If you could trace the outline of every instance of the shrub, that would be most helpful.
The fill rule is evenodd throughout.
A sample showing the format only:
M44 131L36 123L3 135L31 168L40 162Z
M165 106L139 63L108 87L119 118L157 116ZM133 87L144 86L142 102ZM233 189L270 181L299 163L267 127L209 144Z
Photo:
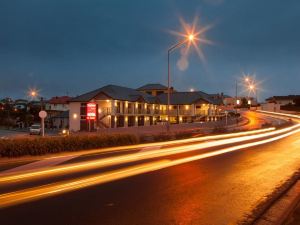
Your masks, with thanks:
M175 136L176 140L179 139L191 138L193 135L193 133L191 132L177 132L179 133L175 133Z
M165 133L161 133L153 136L153 140L156 142L162 141L166 141L174 139L174 137L170 134Z
M67 151L75 151L92 149L96 148L109 147L115 146L136 144L139 142L138 138L134 135L125 134L121 135L117 134L118 135L95 135L79 136L57 137L33 138L12 139L4 140L0 140L0 157L14 157L26 155L41 155L49 153L55 153Z
M227 130L226 126L218 125L216 125L213 129L211 133L214 134L218 134L227 133L228 132L228 128Z

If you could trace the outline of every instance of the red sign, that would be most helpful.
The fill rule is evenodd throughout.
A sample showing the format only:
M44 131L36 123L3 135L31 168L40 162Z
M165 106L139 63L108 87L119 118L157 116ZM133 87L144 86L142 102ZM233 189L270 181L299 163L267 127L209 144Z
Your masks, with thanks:
M87 106L87 120L96 120L96 104L94 103L88 103Z

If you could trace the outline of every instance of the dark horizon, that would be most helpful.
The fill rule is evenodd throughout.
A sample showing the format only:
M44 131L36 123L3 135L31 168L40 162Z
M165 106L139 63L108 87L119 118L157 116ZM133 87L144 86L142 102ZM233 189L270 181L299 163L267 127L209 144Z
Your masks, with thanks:
M212 40L215 44L202 46L207 62L203 63L193 50L190 55L188 68L182 71L175 65L180 57L180 50L176 50L172 55L172 86L179 90L187 90L191 88L209 93L224 93L230 95L235 95L235 80L244 73L255 74L258 81L263 81L259 93L260 100L276 95L300 94L298 85L300 81L298 60L300 56L300 32L296 29L300 24L300 2L293 0L285 4L278 0L230 2L225 0L191 0L188 4L184 1L174 0L144 2L138 1L87 1L79 0L43 1L29 0L25 2L20 0L13 1L5 0L0 3L0 74L1 78L0 97L26 98L27 89L36 87L41 90L41 95L47 97L65 95L75 96L108 84L113 84L135 88L147 83L159 83L166 84L167 70L167 49L178 41L178 37L170 34L169 30L182 30L178 19L181 17L191 24L195 16L199 16L201 26L212 24L213 28L206 32L207 39Z

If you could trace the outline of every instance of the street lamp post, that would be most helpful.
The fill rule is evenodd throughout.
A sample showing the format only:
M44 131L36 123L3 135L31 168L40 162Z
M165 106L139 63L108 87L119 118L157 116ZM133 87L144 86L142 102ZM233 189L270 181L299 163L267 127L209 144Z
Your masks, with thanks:
M187 38L170 47L168 50L168 82L167 87L168 85L167 98L167 129L169 132L170 126L170 93L171 92L170 85L170 53L177 48L178 48L184 44L185 43L189 41L193 41L194 39L194 35L192 34L190 34Z

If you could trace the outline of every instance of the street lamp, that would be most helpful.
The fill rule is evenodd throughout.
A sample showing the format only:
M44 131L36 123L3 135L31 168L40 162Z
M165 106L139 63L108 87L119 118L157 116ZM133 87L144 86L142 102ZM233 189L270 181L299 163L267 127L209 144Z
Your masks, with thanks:
M41 119L42 134L43 138L45 134L45 119L47 115L46 111L43 110L43 107L44 101L43 97L40 97L40 109L39 116ZM39 91L35 89L30 89L28 93L29 96L33 99L35 99L39 97Z
M195 39L195 35L193 34L188 34L185 39L182 40L176 44L172 46L168 49L168 83L167 100L167 122L168 126L167 128L169 131L170 117L170 84L170 53L174 50L178 48L184 44L188 42L193 42Z

